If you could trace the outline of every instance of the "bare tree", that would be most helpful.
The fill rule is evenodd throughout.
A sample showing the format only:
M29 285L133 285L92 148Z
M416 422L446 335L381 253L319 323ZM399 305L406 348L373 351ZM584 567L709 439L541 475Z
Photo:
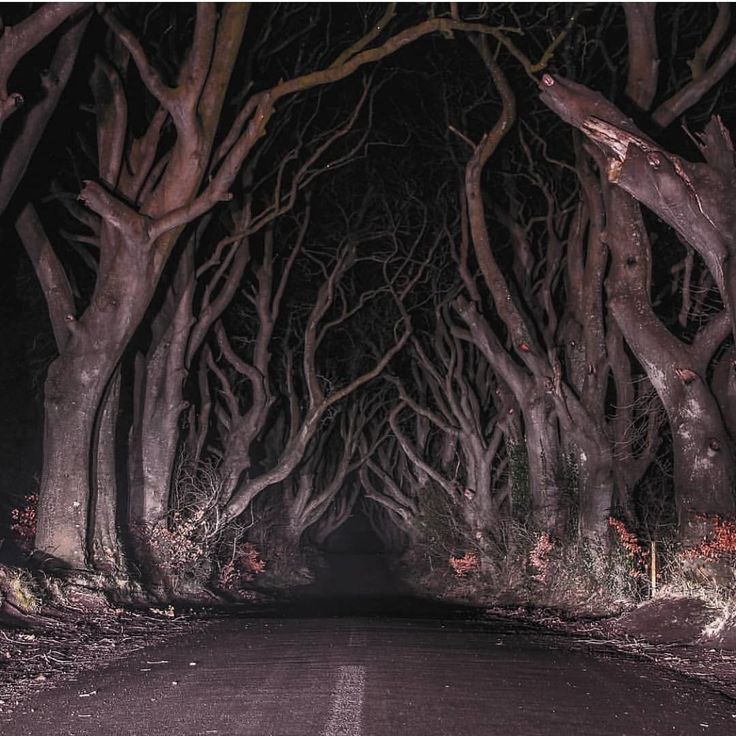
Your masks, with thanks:
M334 517L332 524L326 524L321 531L325 537L334 527L334 523L345 516L355 503L356 487L342 495L342 504L335 503L344 487L349 486L347 478L360 467L365 459L359 451L359 442L365 424L372 419L366 395L348 402L330 422L330 429L323 430L313 442L312 448L293 475L283 484L282 499L282 512L284 516L283 543L286 549L294 552L298 551L300 541L307 530L321 520L325 515Z
M436 331L426 349L417 338L413 342L414 373L420 388L427 387L413 398L407 389L398 381L399 401L390 412L388 419L391 429L403 451L417 471L446 493L467 527L468 533L479 540L494 541L503 515L509 508L508 488L499 482L498 470L507 416L500 415L496 405L496 383L487 361L475 346L454 333L447 305L436 310ZM400 415L409 409L416 414L416 432L413 440L401 426ZM428 437L430 425L434 441Z
M90 538L90 461L97 418L120 359L147 312L171 254L188 226L231 197L230 190L242 166L253 154L275 112L277 103L306 90L335 83L429 33L476 30L506 40L498 29L446 18L432 18L388 37L380 45L370 46L386 30L380 21L328 63L248 95L234 116L222 117L223 109L249 16L249 6L227 4L220 15L213 4L199 4L192 35L175 68L163 73L154 50L150 49L117 7L101 6L101 16L110 32L110 54L98 57L92 81L97 101L98 172L95 179L85 181L79 197L89 211L84 218L91 233L84 238L98 247L99 265L92 297L82 312L70 308L61 319L60 355L49 368L45 399L45 456L40 495L36 548L76 568L85 566ZM249 492L230 504L229 516L238 515L256 487L252 484ZM133 116L131 107L139 99L146 99Z
M732 159L714 153L729 150L730 142L718 120L710 123L700 146L708 164L691 164L665 151L647 136L604 97L579 84L546 74L541 82L542 101L596 144L589 148L607 181L600 186L602 204L596 206L605 212L605 229L600 235L612 252L612 268L607 282L608 304L613 318L648 375L665 408L672 429L678 516L682 538L689 543L702 537L707 514L733 514L734 461L730 441L717 404L707 382L708 365L733 326L732 278L725 266L730 248L730 224L719 220L730 216L720 199L725 191L723 163ZM658 319L651 306L651 260L649 239L637 201L642 202L673 227L699 253L713 276L726 309L702 325L689 345L676 338ZM640 108L650 109L657 87L656 45L651 22L637 27L635 13L628 14L632 75L627 90ZM665 125L697 99L692 90L707 91L720 77L714 72L700 83L687 85L688 95L674 94L653 113L654 120ZM728 62L727 51L716 64ZM650 36L644 44L641 34ZM653 17L653 7L646 12Z
M382 267L386 280L384 284L363 294L347 294L340 283L359 258L358 246L349 235L342 244L329 269L320 264L325 279L318 290L315 301L299 334L301 349L301 379L305 395L302 402L294 382L286 388L290 406L288 438L278 459L271 469L248 478L233 490L233 494L225 499L225 518L236 518L265 489L286 479L303 459L309 445L315 436L326 413L359 389L380 375L393 358L403 349L411 333L411 323L402 302L422 272L421 268L413 268L408 258L394 255ZM317 351L332 331L340 327L363 309L368 302L382 296L395 311L393 336L386 346L382 348L374 361L345 380L344 384L338 387L328 387L320 376ZM407 276L407 267L409 276L406 283L397 286L397 279ZM289 357L289 365L294 366L294 360Z

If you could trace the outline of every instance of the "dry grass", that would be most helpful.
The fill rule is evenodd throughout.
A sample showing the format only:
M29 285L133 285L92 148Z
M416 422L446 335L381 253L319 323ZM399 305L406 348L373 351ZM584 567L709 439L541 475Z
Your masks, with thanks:
M647 588L640 562L626 549L615 543L608 547L578 538L564 542L554 541L544 533L532 532L518 524L508 523L496 544L483 547L474 540L466 539L465 546L443 560L436 555L414 553L403 565L409 577L414 570L415 584L438 594L489 604L498 604L604 613L617 611L640 602Z

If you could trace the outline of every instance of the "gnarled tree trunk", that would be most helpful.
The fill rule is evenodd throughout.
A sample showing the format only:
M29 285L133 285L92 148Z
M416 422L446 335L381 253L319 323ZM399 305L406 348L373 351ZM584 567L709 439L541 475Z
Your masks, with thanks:
M608 282L609 304L613 316L632 350L645 369L664 406L672 429L676 504L681 539L688 543L699 541L707 527L707 515L731 515L735 509L733 491L736 469L732 447L718 405L705 380L706 366L696 353L696 343L691 346L681 343L658 320L651 307L649 292L650 253L648 239L638 204L622 190L610 186L607 199L608 238L614 260Z

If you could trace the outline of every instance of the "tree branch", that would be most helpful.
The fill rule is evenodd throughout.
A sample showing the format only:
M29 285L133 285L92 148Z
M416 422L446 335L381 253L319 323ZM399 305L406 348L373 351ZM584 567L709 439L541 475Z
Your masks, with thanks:
M629 48L629 61L626 94L641 110L648 110L652 103L656 94L659 63L655 20L656 4L652 2L642 2L640 3L624 3L623 8L625 13Z
M695 78L679 91L663 103L653 112L652 119L662 127L667 127L679 116L702 99L733 67L736 62L736 34L716 61L705 71Z
M43 290L58 351L62 352L70 336L70 328L77 317L71 287L63 267L53 250L36 211L32 204L28 203L22 210L16 222L16 228L26 251L30 259Z
M28 111L20 132L13 142L11 149L5 156L0 169L0 213L4 212L26 171L35 150L56 108L74 67L81 41L90 18L88 13L84 18L80 18L64 33L59 41L47 72L42 75L42 85L45 96ZM14 110L20 96L11 95L8 103ZM2 126L3 114L0 110L0 126ZM4 40L4 36L0 41L0 48ZM5 104L0 100L0 108ZM60 3L66 8L71 6Z
M136 212L120 200L112 195L95 181L86 180L79 195L79 200L90 209L101 217L114 228L119 231L129 244L148 245L156 239L151 236L151 219Z

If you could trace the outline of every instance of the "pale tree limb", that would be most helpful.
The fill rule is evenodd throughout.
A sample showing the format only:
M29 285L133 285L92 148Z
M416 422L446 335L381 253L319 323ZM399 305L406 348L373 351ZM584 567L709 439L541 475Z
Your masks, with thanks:
M380 375L405 346L411 334L411 324L403 305L396 301L401 315L399 324L401 332L395 336L393 344L384 351L371 368L367 369L344 386L328 395L324 394L318 385L309 392L308 408L302 416L297 430L292 427L288 441L273 468L249 480L229 499L224 514L229 519L234 519L242 513L257 495L267 488L287 478L302 460L310 442L317 432L321 419L329 409ZM307 321L314 323L306 329L316 332L316 324L319 320L318 315L325 314L325 303L317 301ZM309 373L313 382L317 381L315 357L313 353L303 362L305 372ZM305 353L314 350L314 341L308 344L305 339Z
M653 112L652 119L662 127L666 127L687 110L698 102L716 85L720 82L736 63L736 34L711 66L696 76L684 87L663 103Z
M15 26L5 27L0 42L0 126L16 111L25 104L23 96L18 93L8 94L7 86L11 75L22 58L58 28L63 22L77 13L89 7L89 3L47 3Z
M731 18L731 12L730 3L724 2L719 2L717 16L706 38L703 42L696 50L692 59L687 63L691 70L693 80L700 78L705 72L710 58L727 33Z
M339 66L343 64L358 53L362 51L376 39L385 29L390 22L396 15L396 3L388 3L385 12L381 17L365 35L340 54L331 65L333 67Z
M96 100L97 134L97 144L100 180L113 189L117 187L124 159L128 118L128 107L125 93L120 75L113 65L99 54L96 58L91 84Z
M629 61L626 94L641 110L649 110L656 94L659 62L655 20L656 4L652 2L641 3L624 3L623 8L625 13L629 46Z
M404 401L399 401L392 409L388 416L389 425L394 435L408 459L425 474L439 485L448 495L453 501L457 501L459 494L459 488L456 483L446 478L421 458L417 450L409 439L399 426L398 417L405 406Z
M70 336L72 327L75 323L76 313L72 291L64 268L56 255L33 205L29 203L23 208L16 222L16 228L42 287L47 304L53 332L58 350L63 350Z
M56 108L74 67L81 42L90 18L90 13L78 19L63 34L59 41L48 70L42 74L43 98L28 110L19 133L12 143L10 151L6 154L0 171L0 213L4 212L26 171L32 156ZM5 39L4 35L0 41L0 47Z

